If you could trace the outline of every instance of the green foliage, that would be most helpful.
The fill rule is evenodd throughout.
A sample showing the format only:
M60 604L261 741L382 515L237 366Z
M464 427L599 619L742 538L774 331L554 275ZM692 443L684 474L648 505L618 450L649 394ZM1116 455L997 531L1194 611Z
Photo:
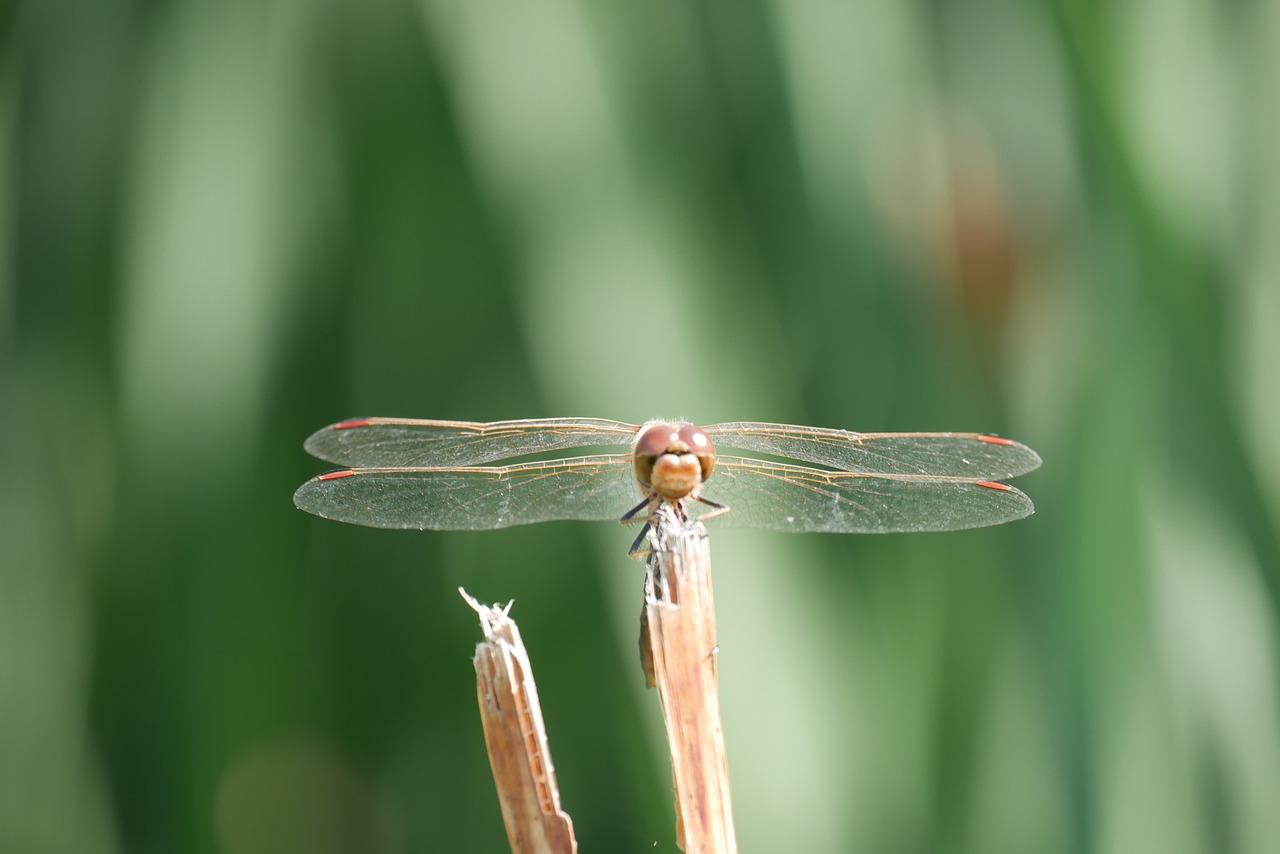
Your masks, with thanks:
M129 3L41 0L8 6L0 33L0 851L491 851L506 845L475 712L469 656L479 633L457 586L491 602L511 598L534 661L564 801L586 850L674 850L657 699L644 692L634 644L641 584L624 529L565 523L479 534L405 534L329 524L292 508L292 489L321 468L300 446L315 427L357 414L482 420L555 415L785 421L862 430L984 430L1016 436L1042 453L1044 469L1018 482L1039 505L1029 521L958 534L804 537L716 531L723 701L740 836L749 851L1268 852L1280 837L1280 452L1280 346L1279 14L1269 3L641 3Z

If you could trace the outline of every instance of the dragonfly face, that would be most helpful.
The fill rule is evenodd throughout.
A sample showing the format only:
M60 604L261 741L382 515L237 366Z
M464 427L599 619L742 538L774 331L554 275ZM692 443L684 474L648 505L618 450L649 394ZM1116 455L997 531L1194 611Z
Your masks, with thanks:
M633 454L636 479L643 493L647 495L655 494L665 500L674 503L689 496L711 475L716 457L714 445L702 430L689 424L651 423L641 427Z
M697 427L683 423L655 422L639 425L601 419L557 418L482 423L394 418L362 418L336 423L313 434L305 444L310 454L343 467L312 478L298 489L293 499L299 508L330 519L383 528L450 530L479 530L556 520L614 520L668 503L715 524L799 532L872 533L957 530L999 524L1032 514L1031 499L1002 480L1037 469L1041 459L1031 448L1009 439L981 433L863 433L795 425L739 422ZM613 445L611 452L547 459L549 454ZM741 456L725 456L725 448L745 453ZM646 501L636 507L638 485Z

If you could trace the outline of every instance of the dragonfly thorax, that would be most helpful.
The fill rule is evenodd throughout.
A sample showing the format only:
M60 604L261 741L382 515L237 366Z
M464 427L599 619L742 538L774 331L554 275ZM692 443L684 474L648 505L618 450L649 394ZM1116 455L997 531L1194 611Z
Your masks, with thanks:
M716 457L713 443L700 429L688 424L659 423L646 424L639 432L634 452L634 463L636 478L643 493L656 495L667 501L675 502L692 494L711 474Z

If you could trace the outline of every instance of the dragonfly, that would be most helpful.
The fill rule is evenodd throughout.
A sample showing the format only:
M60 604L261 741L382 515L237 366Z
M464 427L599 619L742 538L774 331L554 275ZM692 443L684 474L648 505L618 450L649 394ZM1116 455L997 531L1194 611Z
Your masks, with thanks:
M631 550L634 555L658 509L664 506L710 524L795 532L877 533L962 530L1022 519L1035 510L1029 497L1003 480L1036 470L1042 460L1025 444L987 433L871 433L762 422L736 422L700 427L681 421L656 420L639 425L604 419L556 418L484 422L358 417L324 427L305 440L305 450L320 459L343 467L309 479L294 494L296 507L324 518L379 528L435 530L482 530L557 520L616 520L646 522ZM555 457L550 455L605 446L620 448L611 453ZM751 456L720 455L721 447Z

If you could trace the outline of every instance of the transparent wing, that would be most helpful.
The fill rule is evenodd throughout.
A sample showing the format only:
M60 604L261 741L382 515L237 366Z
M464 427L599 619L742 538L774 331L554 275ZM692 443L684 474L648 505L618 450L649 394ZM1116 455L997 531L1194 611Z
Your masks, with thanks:
M1029 497L1007 484L958 478L913 475L871 476L730 457L718 458L714 472L699 492L705 498L730 506L729 512L708 520L708 524L798 532L870 533L959 530L998 524L1028 516L1035 510Z
M329 519L381 528L452 530L483 530L554 520L616 520L641 500L629 453L495 467L449 468L371 468L330 472L307 481L295 493L294 502L300 509Z
M977 480L1008 478L1035 470L1041 463L1040 457L1029 447L1005 438L980 433L892 433L872 434L802 426L747 422L715 424L703 430L717 446L790 458L853 473L955 477Z
M455 467L470 466L537 453L592 446L611 445L629 446L634 440L639 426L603 419L557 418L491 422L469 422L389 418L363 418L344 421L321 429L307 439L304 447L312 455L329 462L353 468L378 467Z

